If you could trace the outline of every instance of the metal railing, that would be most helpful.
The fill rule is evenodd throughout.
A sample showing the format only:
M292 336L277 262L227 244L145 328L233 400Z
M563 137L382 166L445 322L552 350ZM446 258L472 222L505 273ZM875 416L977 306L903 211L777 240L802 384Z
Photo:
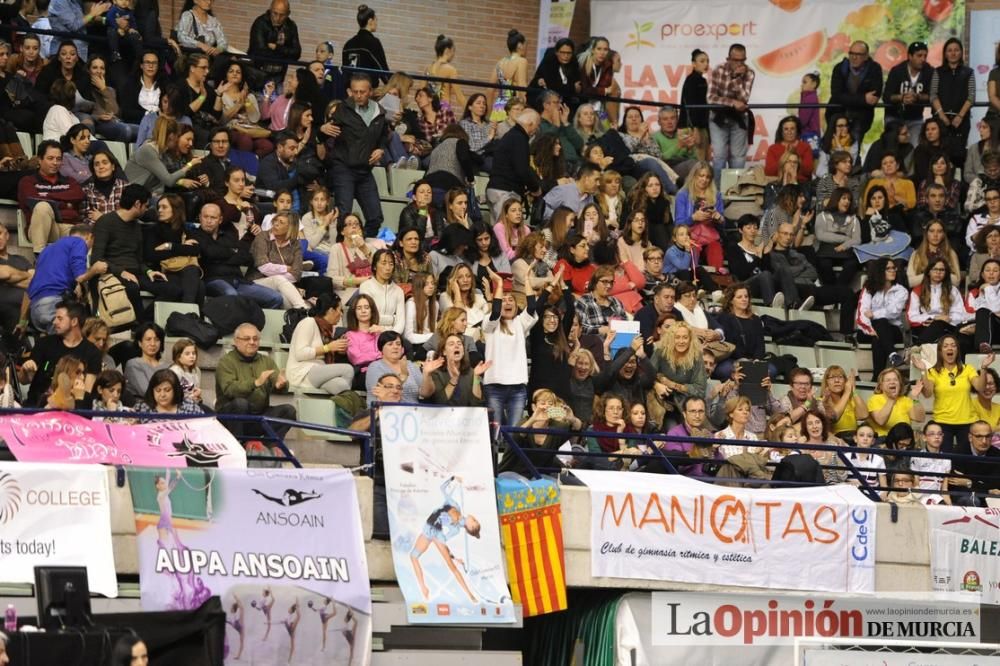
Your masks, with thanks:
M398 69L388 70L359 67L333 67L344 72L364 72L375 78L400 73L418 81L455 84L465 86L501 90L510 90L532 94L544 92L547 88L512 85L473 79L440 77L421 72L410 72ZM22 35L30 33L53 36L61 39L104 43L107 36L84 33L75 33L46 29L25 29L10 25L0 25L0 35ZM612 102L622 104L656 108L663 107L681 108L681 104L618 96L577 94L578 99L589 101ZM784 102L751 102L748 107L759 110L788 109L813 109L844 108L841 104L782 101ZM313 60L296 60L238 53L221 54L240 62L251 64L258 62L302 67L306 67ZM699 110L731 109L724 105L703 104L685 104L684 108ZM145 48L160 52L174 52L165 40L161 43L144 45ZM977 100L972 107L990 107L989 100ZM197 49L180 46L182 53L203 53ZM887 108L895 105L879 101L872 108Z

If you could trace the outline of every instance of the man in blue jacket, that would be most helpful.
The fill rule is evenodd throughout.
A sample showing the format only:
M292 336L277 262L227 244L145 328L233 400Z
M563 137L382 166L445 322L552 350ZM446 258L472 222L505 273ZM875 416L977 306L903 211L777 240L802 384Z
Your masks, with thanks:
M69 235L47 246L38 257L33 278L27 288L26 296L30 302L30 315L32 324L40 331L53 332L52 324L57 304L62 301L66 292L75 292L78 287L84 288L90 279L107 273L108 264L104 261L96 261L88 268L88 254L93 244L93 230L89 224L79 224L72 227Z

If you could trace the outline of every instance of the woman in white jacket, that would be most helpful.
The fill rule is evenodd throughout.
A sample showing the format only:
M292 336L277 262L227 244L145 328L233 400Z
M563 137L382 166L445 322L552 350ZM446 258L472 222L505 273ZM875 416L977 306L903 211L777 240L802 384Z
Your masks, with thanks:
M935 343L946 333L955 333L965 353L971 346L970 327L966 326L974 319L972 313L967 310L963 299L958 289L952 284L949 263L940 257L931 261L922 282L911 291L907 312L907 318L917 344Z
M374 253L372 260L373 278L363 282L359 288L358 292L369 296L374 300L379 316L379 325L384 329L390 329L402 334L405 327L405 295L401 287L393 282L393 277L396 267L396 256L390 249L380 249Z
M483 386L488 409L493 420L509 426L515 426L520 423L527 400L528 365L526 341L530 330L537 320L534 295L529 296L526 308L519 313L512 293L504 294L503 279L490 270L490 278L494 290L491 315L483 324L486 350L485 357L490 364L485 373Z
M970 290L967 299L967 308L975 313L975 348L982 353L990 353L995 339L1000 341L1000 260L990 258L983 263L978 280L978 286Z
M351 364L334 362L335 355L347 353L347 340L343 337L336 338L336 327L342 316L341 298L335 293L325 293L318 296L316 306L309 312L310 316L303 319L296 325L290 343L289 357L286 369L286 376L291 386L309 386L325 390L332 396L351 389L355 369Z
M883 257L867 264L868 276L860 295L856 316L857 336L859 341L870 342L872 346L873 380L877 379L879 375L885 368L896 344L902 342L902 326L909 295L908 289L896 282L898 270L896 263L890 258Z

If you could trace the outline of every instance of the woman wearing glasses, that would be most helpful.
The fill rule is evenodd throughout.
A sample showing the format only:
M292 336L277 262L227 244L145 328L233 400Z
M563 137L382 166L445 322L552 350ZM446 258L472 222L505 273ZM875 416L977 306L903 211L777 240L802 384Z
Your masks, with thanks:
M958 335L946 334L937 342L937 359L934 365L929 367L921 357L913 358L913 365L923 373L922 395L934 399L934 420L941 425L944 435L941 447L941 453L951 453L958 446L963 446L969 432L969 426L975 419L972 392L980 393L985 391L987 372L995 357L992 352L984 355L978 373L973 366L963 363Z
M907 317L916 342L922 344L937 342L946 333L951 334L967 349L971 349L970 324L974 317L966 308L960 292L952 283L949 263L940 258L932 261L921 283L911 291L907 311Z
M884 438L895 425L902 423L908 425L911 421L920 422L926 417L923 405L917 401L926 383L924 380L916 380L908 395L904 391L905 384L898 369L889 367L879 374L874 392L867 402L868 416L867 422L875 431L878 436Z

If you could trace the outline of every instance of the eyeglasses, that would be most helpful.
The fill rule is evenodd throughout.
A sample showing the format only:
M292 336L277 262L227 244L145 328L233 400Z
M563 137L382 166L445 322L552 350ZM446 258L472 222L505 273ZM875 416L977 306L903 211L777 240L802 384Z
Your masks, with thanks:
M732 57L728 57L729 61L738 64L743 63L746 61L746 57L740 58Z
M568 50L562 49L556 52L559 55L564 55L572 56L573 54L573 50Z
M987 439L991 437L993 433L982 434L978 434L970 433L970 437L974 439L981 440Z
M793 382L792 384L793 386L802 387L807 387L811 386L811 382Z
M391 391L401 391L403 387L401 384L379 384L380 387L386 390Z
M600 284L609 285L613 285L613 280L611 279L601 279L596 283Z
M849 56L858 57L863 57L868 55L868 51L864 52L849 51L848 54Z
M945 272L946 270L945 268L941 267L935 267L930 269L930 272Z
M657 255L659 256L653 256L649 257L644 261L651 262L661 262L665 259L663 258L665 257Z

